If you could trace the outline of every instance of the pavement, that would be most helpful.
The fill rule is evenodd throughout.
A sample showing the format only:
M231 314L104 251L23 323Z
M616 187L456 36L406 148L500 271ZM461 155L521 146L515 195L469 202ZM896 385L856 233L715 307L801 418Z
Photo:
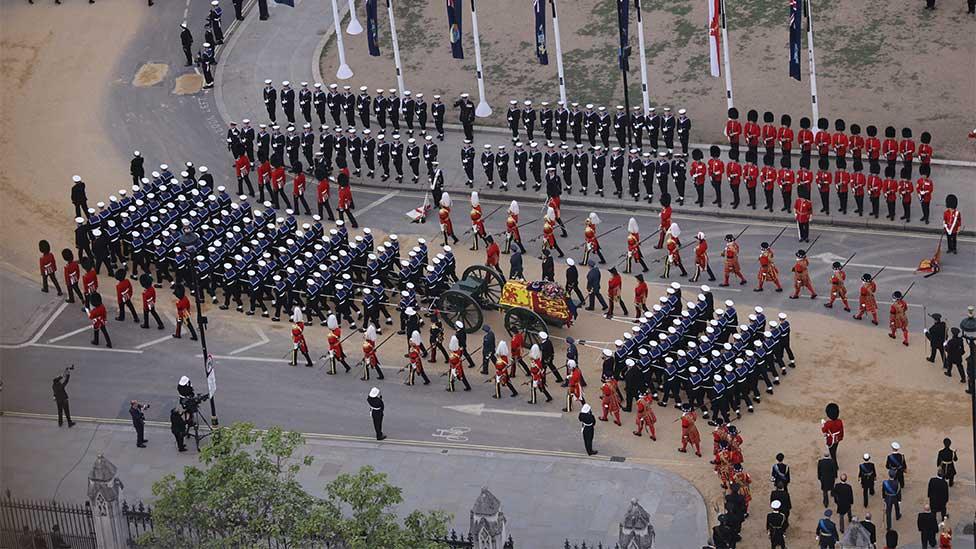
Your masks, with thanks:
M327 2L297 2L295 9L279 9L274 16L275 25L268 25L254 18L246 19L222 51L214 97L218 113L224 123L249 118L253 125L268 123L262 96L263 80L271 78L277 87L286 79L297 89L300 82L331 84L336 81L333 75L321 75L318 61L322 48L334 33L331 9ZM944 197L951 193L958 196L963 219L976 219L976 195L973 191L974 164L952 161L933 165L932 178L936 185L930 225L919 223L920 207L913 203L914 222L891 221L858 216L853 214L853 196L848 215L838 214L838 198L832 194L831 215L814 214L814 226L824 225L897 231L941 233L941 213L944 207ZM694 190L689 177L686 205L673 207L676 212L724 218L793 222L792 214L779 211L782 203L777 190L774 202L774 212L748 209L743 206L733 211L729 205L731 194L726 183L723 189L724 208L694 206ZM463 138L460 128L452 125L439 145L439 161L445 176L445 190L468 193L460 161L460 148ZM564 194L563 203L600 208L609 207L646 211L659 211L657 196L652 204L616 199L608 190L609 198ZM513 164L510 168L510 192L486 189L479 159L475 164L476 188L485 197L504 197L539 200L545 197L538 192L515 190L517 179ZM497 127L476 127L474 145L479 158L484 144L503 145L513 151L510 130ZM385 187L378 179L370 180L364 177L353 180L354 184ZM455 98L443 98L448 105L448 121L456 120L456 112L451 105ZM352 86L353 92L358 94L359 84L354 76L338 84ZM713 197L711 187L707 184L706 203L710 204ZM318 132L319 122L313 110L313 128ZM304 122L300 113L296 113L298 131ZM540 130L534 137L542 145L545 139ZM283 132L287 123L282 114L278 120ZM613 189L608 170L605 179L607 188ZM821 204L818 195L813 198L817 212ZM406 143L406 130L403 126L401 139ZM699 145L707 157L708 145ZM427 89L414 89L414 93L431 91ZM230 171L230 158L223 159ZM764 203L761 190L757 202ZM971 236L976 233L970 229L964 233ZM590 175L591 191L596 190ZM378 129L374 122L372 129L375 135ZM433 94L424 93L430 102ZM575 188L580 188L574 174ZM365 39L361 35L350 39ZM388 87L396 87L394 80Z
M698 491L689 483L675 474L642 464L602 461L554 455L530 455L501 450L488 451L415 444L392 445L366 441L339 440L309 433L300 454L314 457L311 466L303 468L297 479L313 494L323 496L325 485L341 473L352 473L365 465L387 474L389 482L402 489L404 501L400 508L402 515L414 509L440 509L454 513L453 529L466 533L469 528L469 511L483 486L492 491L501 501L510 532L518 547L556 547L567 537L574 542L612 544L616 541L618 525L635 497L649 513L655 530L657 547L699 547L707 541L707 510ZM87 475L98 455L104 455L118 467L118 478L124 483L123 499L131 503L152 500L152 482L166 474L180 475L185 466L197 465L195 452L177 453L167 425L147 427L148 449L137 449L131 424L81 421L72 429L59 428L53 419L0 417L0 474L6 488L17 497L82 501L87 493ZM570 489L577 497L565 497Z

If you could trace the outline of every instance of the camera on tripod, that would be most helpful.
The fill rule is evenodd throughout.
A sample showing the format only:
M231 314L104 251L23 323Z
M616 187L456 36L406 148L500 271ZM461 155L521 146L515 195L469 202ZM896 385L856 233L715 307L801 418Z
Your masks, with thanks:
M209 399L209 393L196 394L188 376L182 376L178 385L179 403L189 424L195 423L194 418L199 412L199 404Z

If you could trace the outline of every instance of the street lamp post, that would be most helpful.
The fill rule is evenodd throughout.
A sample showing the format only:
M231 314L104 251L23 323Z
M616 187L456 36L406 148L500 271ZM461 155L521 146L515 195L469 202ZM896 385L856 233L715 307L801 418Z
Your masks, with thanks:
M202 283L197 268L191 268L195 293L195 298L198 330L202 349L205 377L209 380L209 374L208 353L206 341L206 334L207 318L203 313L202 306L204 291ZM180 246L199 262L205 261L204 255L194 256L195 252L199 249L201 242L199 236L186 225L179 238ZM211 427L218 427L218 418L215 405L215 400L211 394L210 402L211 416Z

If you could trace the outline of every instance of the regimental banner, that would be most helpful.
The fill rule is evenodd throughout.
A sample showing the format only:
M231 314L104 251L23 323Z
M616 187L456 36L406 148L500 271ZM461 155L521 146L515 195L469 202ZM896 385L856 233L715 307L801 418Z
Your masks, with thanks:
M618 53L618 62L619 68L623 71L628 71L627 53L629 42L629 0L617 0L618 22L618 31L620 43Z
M708 14L709 18L708 29L709 53L710 61L710 76L717 77L721 76L720 64L721 26L721 0L708 0Z
M380 51L378 41L377 0L366 0L365 4L367 20L367 35L369 56L380 56Z
M456 59L463 59L464 57L461 40L462 34L462 8L463 0L446 0L446 4L449 27L449 36L452 52L452 57Z
M801 81L800 53L801 49L802 31L803 0L789 0L789 75L797 81Z
M545 0L534 0L533 5L535 20L534 32L536 41L536 53L538 61L542 65L548 65L548 58L546 30L546 13Z

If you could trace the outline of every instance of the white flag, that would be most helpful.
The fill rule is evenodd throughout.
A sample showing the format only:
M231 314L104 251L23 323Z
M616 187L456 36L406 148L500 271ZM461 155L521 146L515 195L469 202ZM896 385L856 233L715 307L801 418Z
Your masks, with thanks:
M721 20L721 0L707 0L709 13L708 27L709 41L710 69L711 76L718 77L721 75L720 66L720 42Z

